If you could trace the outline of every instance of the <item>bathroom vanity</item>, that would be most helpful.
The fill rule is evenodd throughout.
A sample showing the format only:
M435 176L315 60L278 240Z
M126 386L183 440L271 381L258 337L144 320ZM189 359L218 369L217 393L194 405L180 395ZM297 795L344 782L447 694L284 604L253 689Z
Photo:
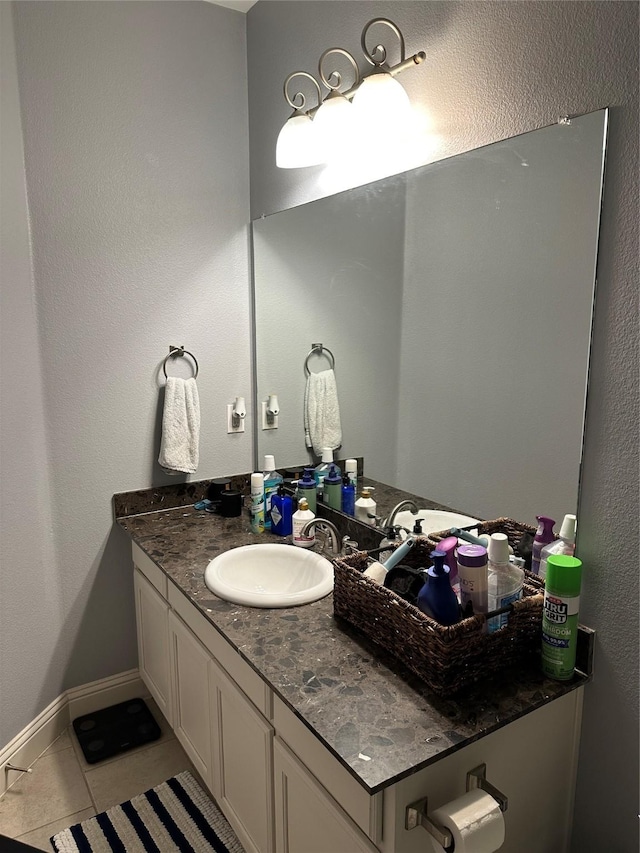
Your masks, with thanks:
M488 780L508 797L504 851L515 853L558 853L568 848L579 734L584 675L562 684L544 679L539 672L522 672L452 697L437 697L399 665L333 617L332 596L302 607L276 610L247 608L219 600L204 586L204 569L214 556L233 547L276 539L268 534L252 535L247 517L224 519L183 506L149 512L125 507L116 500L117 522L132 538L140 675L204 781L249 853L394 853L440 850L423 827L405 828L407 806L427 796L429 812L464 793L467 772L485 762Z

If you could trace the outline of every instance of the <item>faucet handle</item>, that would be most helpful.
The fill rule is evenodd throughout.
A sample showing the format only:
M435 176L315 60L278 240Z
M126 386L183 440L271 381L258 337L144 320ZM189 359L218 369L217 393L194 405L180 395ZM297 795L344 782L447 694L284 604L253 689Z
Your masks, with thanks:
M345 535L342 539L342 552L347 556L351 555L359 550L359 546L357 542L349 537L349 535Z

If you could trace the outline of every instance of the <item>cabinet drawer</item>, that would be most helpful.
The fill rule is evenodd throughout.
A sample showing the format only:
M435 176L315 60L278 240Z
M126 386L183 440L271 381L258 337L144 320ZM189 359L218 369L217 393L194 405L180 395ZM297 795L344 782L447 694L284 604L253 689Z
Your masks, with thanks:
M136 543L132 543L132 555L134 564L156 589L165 600L167 599L167 578L165 574Z
M311 773L338 802L345 811L364 833L377 844L382 837L382 791L372 796L362 787L318 739L306 727L285 704L279 697L274 696L274 725L278 736L284 740Z
M174 584L169 583L169 603L219 663L264 716L270 718L272 713L271 700L271 691L263 680L241 657L233 647L205 617L197 608Z

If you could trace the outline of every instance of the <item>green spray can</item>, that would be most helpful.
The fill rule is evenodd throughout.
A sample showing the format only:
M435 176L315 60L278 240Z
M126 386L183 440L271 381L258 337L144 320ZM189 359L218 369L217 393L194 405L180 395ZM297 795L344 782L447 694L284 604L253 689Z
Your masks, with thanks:
M582 562L573 556L561 555L550 555L547 562L542 625L542 668L545 675L556 680L568 680L572 678L575 666L582 567Z

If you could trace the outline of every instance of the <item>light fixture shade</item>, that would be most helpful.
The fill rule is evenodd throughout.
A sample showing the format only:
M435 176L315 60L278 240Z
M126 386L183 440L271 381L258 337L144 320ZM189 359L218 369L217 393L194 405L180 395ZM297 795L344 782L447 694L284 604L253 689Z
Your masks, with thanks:
M357 140L358 122L351 102L343 95L336 91L332 91L327 97L315 115L314 120L319 142L322 147L325 157L325 162L346 153L355 147Z
M411 106L409 98L403 86L390 74L386 72L375 72L363 80L353 99L353 107L360 121L369 126L378 124L382 121L386 123L403 123L409 119L411 112Z
M324 160L321 146L315 123L308 114L295 112L286 122L279 133L276 146L276 165L281 168L298 168L322 164Z

